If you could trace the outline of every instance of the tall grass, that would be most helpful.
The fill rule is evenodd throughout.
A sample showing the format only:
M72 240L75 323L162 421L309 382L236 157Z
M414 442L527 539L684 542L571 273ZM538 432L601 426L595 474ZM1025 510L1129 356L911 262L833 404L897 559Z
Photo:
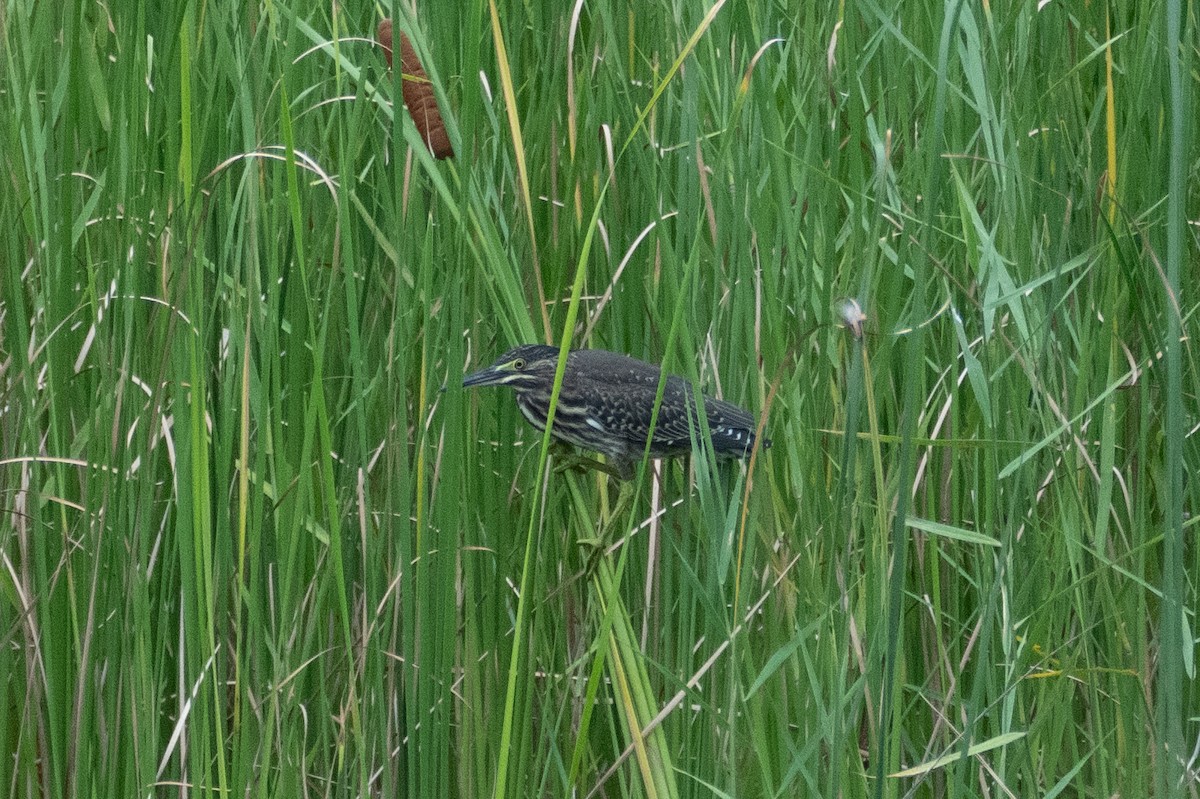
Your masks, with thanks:
M0 216L0 783L11 796L1100 796L1198 796L1196 465L1200 375L1194 350L1197 215L1196 10L1175 0L1137 4L530 4L357 8L303 3L106 5L17 1L0 10L0 124L4 163ZM695 458L648 466L623 487L599 473L562 472L502 390L460 391L461 374L519 341L564 341L645 357L761 414L773 446L742 465ZM411 34L446 117L457 158L435 162L398 106L400 80L368 39L383 15Z

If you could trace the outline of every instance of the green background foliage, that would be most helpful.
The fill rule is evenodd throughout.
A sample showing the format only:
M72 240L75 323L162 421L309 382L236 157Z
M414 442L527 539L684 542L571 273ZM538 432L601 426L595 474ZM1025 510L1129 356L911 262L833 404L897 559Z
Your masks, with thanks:
M1198 198L1196 8L1178 3L853 3L423 4L421 8L305 3L15 3L0 8L0 786L12 796L946 796L1196 796L1200 698L1195 682L1199 380L1195 350ZM461 375L515 344L564 338L654 361L760 414L774 446L747 463L665 462L620 489L599 473L559 472L505 391L460 391ZM393 112L401 81L369 39L383 15L411 34L444 112L457 158L434 162L407 115Z

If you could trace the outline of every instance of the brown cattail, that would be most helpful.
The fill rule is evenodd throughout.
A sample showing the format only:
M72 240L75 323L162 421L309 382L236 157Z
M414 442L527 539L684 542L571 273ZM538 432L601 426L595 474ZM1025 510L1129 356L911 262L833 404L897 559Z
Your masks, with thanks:
M415 126L436 159L448 158L454 155L428 76L422 67L408 38L400 32L400 47L402 78L402 96ZM377 38L384 50L388 65L392 67L392 43L393 39L392 22L389 18L378 23Z

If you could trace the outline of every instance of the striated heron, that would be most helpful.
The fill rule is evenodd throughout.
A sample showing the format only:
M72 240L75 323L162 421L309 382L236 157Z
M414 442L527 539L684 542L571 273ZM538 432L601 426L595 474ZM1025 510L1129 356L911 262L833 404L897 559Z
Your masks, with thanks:
M633 474L633 464L642 457L648 437L661 372L660 367L620 354L602 350L578 350L569 352L551 435L556 439L604 454L612 461L614 475L627 480ZM532 344L514 347L491 365L464 377L463 386L509 386L515 390L518 407L526 419L538 430L544 431L559 353L558 347ZM676 375L666 377L663 396L649 451L650 458L668 457L691 452L693 440L703 440L691 383ZM740 458L749 455L755 444L756 420L750 413L731 403L705 396L702 404L715 454ZM762 448L770 447L771 441L764 437L759 442Z

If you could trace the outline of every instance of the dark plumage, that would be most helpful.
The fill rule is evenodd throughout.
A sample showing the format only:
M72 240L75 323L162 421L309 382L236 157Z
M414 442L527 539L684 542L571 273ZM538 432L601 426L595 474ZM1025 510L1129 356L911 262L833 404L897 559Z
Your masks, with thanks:
M660 367L620 354L602 350L575 350L568 354L552 435L557 439L607 455L622 474L630 475L632 463L643 457L661 371ZM504 354L490 366L464 377L463 386L509 386L515 390L519 410L534 427L543 431L558 358L558 347L543 345L521 345ZM703 440L691 383L673 374L666 379L661 405L650 448L650 457L662 458L691 452L693 438ZM732 403L704 396L704 411L715 453L735 457L746 457L755 445L756 418ZM770 439L761 439L762 448L770 447Z

